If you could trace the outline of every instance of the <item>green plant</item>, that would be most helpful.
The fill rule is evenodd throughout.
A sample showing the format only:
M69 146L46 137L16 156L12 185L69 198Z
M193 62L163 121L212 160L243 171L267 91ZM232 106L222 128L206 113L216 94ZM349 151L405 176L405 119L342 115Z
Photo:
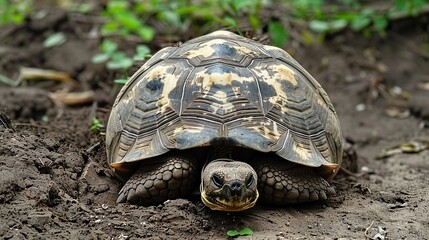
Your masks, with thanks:
M248 227L246 227L244 228L239 231L235 230L231 230L227 231L227 235L231 237L244 236L248 235L252 235L253 234L253 230Z
M67 39L65 34L60 32L58 32L53 34L52 34L45 39L43 43L43 46L47 48L54 47L54 46L58 46L65 42Z
M91 131L98 134L103 135L105 135L105 127L100 120L95 117L92 118L92 123L90 128L90 132Z
M101 32L103 35L107 35L119 33L120 35L125 36L132 34L135 34L142 38L145 41L151 41L153 38L155 33L153 28L145 23L144 17L143 19L137 15L138 12L129 1L118 1L109 1L103 14L107 18L107 22L102 26Z
M396 11L403 12L409 15L417 15L420 10L423 9L426 4L428 4L429 1L427 0L396 0L395 3L395 9Z
M24 0L20 1L16 0L0 0L0 25L3 25L11 23L15 23L17 24L22 23L25 18L30 12L32 10L33 2L32 0Z
M428 0L397 0L385 3L383 8L366 7L362 5L357 1L343 0L335 5L326 4L324 0L311 1L309 0L292 0L290 2L292 11L291 15L309 22L308 27L315 32L323 34L335 32L343 29L347 27L354 31L361 32L366 36L368 36L375 32L382 36L385 36L385 31L390 21L394 19L398 12L408 15L415 15L423 9L429 2Z
M118 50L118 46L116 42L106 39L100 44L100 52L92 57L92 62L96 64L102 63L106 63L106 68L110 70L121 70L126 71L132 66L135 61L140 61L150 57L150 51L149 47L143 44L138 45L135 50L135 53L133 57L129 57L122 51ZM116 79L115 82L118 83L125 83L127 79Z
M149 0L142 2L133 2L117 0L115 1L108 1L104 15L107 20L103 26L101 31L103 35L118 34L125 36L132 34L136 34L146 41L153 39L154 29L150 24L151 20L156 20L164 33L171 37L177 33L185 33L197 25L199 29L194 29L199 34L222 27L229 27L234 28L237 32L241 31L239 24L241 19L245 19L253 30L261 29L260 15L260 11L265 7L272 3L270 0L179 0L175 1L155 0ZM275 30L279 30L279 24Z
M280 47L282 47L288 40L289 36L287 31L283 25L280 21L271 21L268 26L268 33L269 33L272 40L273 45Z

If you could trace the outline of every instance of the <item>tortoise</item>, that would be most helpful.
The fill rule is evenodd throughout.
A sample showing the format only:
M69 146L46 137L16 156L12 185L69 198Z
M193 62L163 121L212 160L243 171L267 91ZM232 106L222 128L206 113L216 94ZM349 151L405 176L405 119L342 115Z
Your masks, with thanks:
M253 207L258 200L266 204L279 205L324 200L335 192L329 183L339 170L342 161L343 139L339 121L332 103L318 82L284 50L273 46L268 46L225 30L220 30L188 41L179 46L163 48L148 60L130 79L123 87L115 100L107 126L106 135L108 162L118 176L126 182L119 193L118 203L127 202L132 204L147 205L159 204L169 199L184 198L190 195L199 183L202 202L212 210L229 211L240 211Z

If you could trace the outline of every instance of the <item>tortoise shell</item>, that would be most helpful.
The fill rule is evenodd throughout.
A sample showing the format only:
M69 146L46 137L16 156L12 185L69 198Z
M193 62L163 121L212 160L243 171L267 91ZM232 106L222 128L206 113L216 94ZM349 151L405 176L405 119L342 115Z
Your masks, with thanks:
M279 48L262 44L227 31L217 31L212 33L186 42L179 47L168 47L161 50L146 62L131 78L118 95L112 110L107 127L107 143L108 161L112 167L119 169L123 164L140 161L163 154L173 149L181 150L211 145L222 140L230 145L248 148L261 152L272 152L289 161L312 167L335 166L334 175L342 160L343 139L337 115L329 98L318 82L286 52Z

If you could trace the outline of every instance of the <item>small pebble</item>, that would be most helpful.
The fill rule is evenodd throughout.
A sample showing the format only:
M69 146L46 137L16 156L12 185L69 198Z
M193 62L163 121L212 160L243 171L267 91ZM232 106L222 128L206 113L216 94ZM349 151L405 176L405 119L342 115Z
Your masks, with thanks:
M357 105L356 104L355 110L359 112L361 112L365 110L366 110L366 105L362 103L361 103Z

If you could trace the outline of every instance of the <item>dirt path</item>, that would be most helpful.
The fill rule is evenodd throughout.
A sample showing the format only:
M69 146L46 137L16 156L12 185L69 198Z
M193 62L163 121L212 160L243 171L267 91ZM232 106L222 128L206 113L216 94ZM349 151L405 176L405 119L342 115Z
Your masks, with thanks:
M67 47L44 51L35 43L42 40L31 38L31 30L25 29L2 42L10 50L1 52L0 71L12 77L19 65L54 68L56 61L39 61L35 58L42 53L44 59L68 54L60 51L69 51L77 46L82 50L79 62L65 69L86 88L96 87L98 107L60 108L52 102L45 91L34 87L24 88L0 88L0 109L10 117L15 131L0 126L0 235L2 239L108 239L226 239L226 231L246 227L252 228L255 233L242 239L363 239L367 237L377 239L429 239L429 150L413 154L399 154L380 160L374 159L385 147L391 147L410 140L429 140L429 92L418 88L419 84L429 80L428 60L417 50L429 36L427 32L401 30L402 37L392 34L384 39L367 40L359 35L344 35L335 37L322 46L293 49L294 56L321 84L327 91L335 106L343 128L345 137L352 142L359 156L359 176L340 176L333 181L339 195L325 203L298 205L282 208L259 206L243 213L233 214L213 212L204 207L198 199L169 201L159 206L145 207L114 204L120 183L112 175L105 162L104 137L88 131L93 114L106 123L109 112L111 87L100 82L100 70L86 63L91 55L92 43L74 36ZM386 97L389 92L400 93L399 89L409 92L413 100L406 102L397 97ZM410 113L404 112L404 118L394 118L386 114L386 108L399 105L399 110L390 110L389 115L411 109ZM14 54L18 43L22 45L21 54ZM36 42L32 45L24 45L31 40Z

